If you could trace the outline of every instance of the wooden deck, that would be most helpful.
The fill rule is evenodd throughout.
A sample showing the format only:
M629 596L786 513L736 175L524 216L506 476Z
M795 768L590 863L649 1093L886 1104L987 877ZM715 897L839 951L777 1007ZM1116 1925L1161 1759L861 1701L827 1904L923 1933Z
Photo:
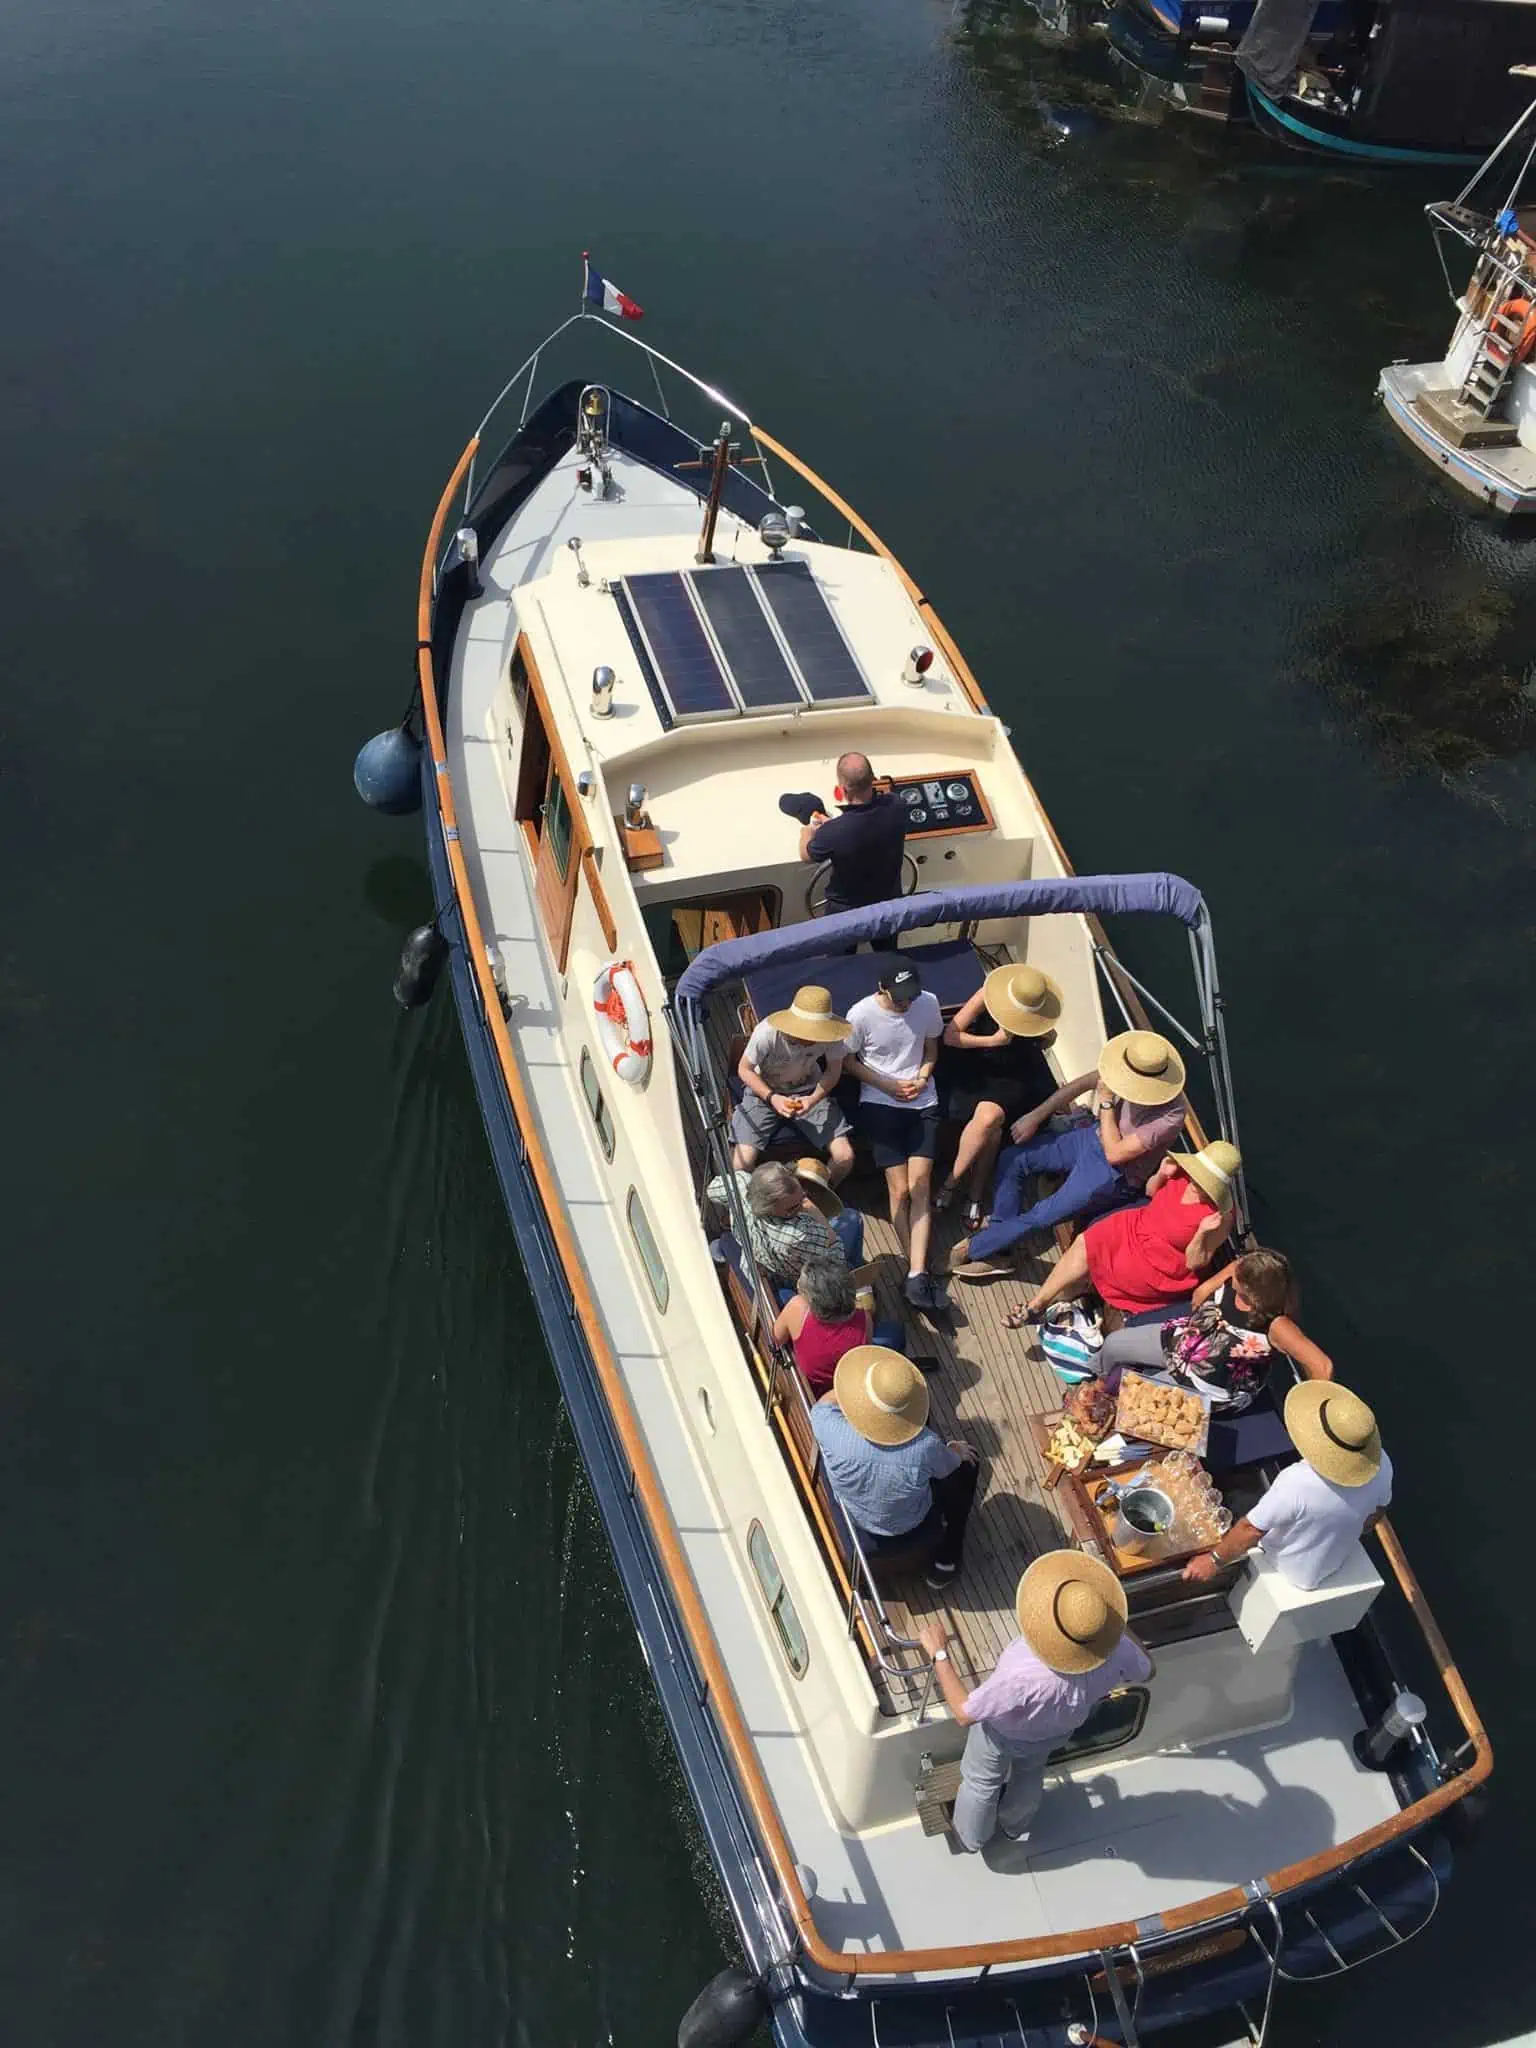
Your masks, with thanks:
M920 1573L897 1581L885 1602L894 1627L910 1636L925 1619L942 1618L957 1638L956 1659L963 1675L981 1677L1015 1635L1014 1595L1019 1575L1035 1556L1072 1542L1054 1495L1044 1489L1045 1470L1028 1427L1028 1416L1060 1406L1063 1386L1040 1352L1033 1332L1004 1330L1002 1315L1042 1281L1048 1262L1021 1261L1021 1282L951 1283L952 1316L933 1321L906 1306L901 1290L907 1266L887 1217L883 1179L861 1167L840 1192L866 1216L865 1258L876 1266L877 1317L903 1317L910 1355L938 1356L941 1369L928 1375L932 1424L943 1438L966 1438L975 1445L983 1460L981 1481L967 1535L963 1568L955 1584L940 1594L929 1589ZM935 1246L946 1250L964 1232L955 1210L935 1218Z

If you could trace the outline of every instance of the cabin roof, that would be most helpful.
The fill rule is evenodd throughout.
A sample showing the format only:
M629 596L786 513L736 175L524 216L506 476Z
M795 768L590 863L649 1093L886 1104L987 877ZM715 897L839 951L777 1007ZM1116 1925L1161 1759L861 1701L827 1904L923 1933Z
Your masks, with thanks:
M589 585L579 583L575 558L561 550L548 574L516 587L516 609L572 760L595 766L605 782L610 813L621 810L628 785L641 781L666 853L663 867L633 876L639 890L668 890L692 876L776 865L794 854L793 826L776 805L786 791L809 790L830 801L838 754L855 747L870 755L879 773L899 776L986 769L998 760L1000 727L975 709L940 654L917 687L902 680L911 650L928 643L923 618L892 564L880 557L801 539L786 550L786 569L808 570L868 688L868 696L823 707L802 701L766 712L728 711L669 725L658 708L617 595L628 577L695 570L696 536L680 533L582 544ZM999 833L1027 836L1032 826L1012 758L985 786ZM775 576L769 552L751 530L723 520L718 557ZM612 715L596 715L590 679L600 665L614 670ZM728 842L722 843L721 818L733 820Z

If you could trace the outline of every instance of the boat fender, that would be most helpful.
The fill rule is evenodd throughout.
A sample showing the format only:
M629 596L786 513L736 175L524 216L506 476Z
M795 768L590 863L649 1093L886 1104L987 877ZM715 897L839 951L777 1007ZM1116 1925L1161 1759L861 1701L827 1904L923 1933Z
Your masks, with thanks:
M594 1007L599 1040L616 1076L634 1085L642 1085L651 1070L652 1045L649 1012L629 960L609 964L599 972L594 985Z
M422 1006L430 999L448 952L448 942L435 924L426 924L418 927L409 934L402 949L399 967L393 986L394 997L402 1008L409 1010Z
M371 738L357 754L354 765L354 782L358 795L370 807L387 815L406 815L419 810L422 803L420 763L421 745L405 723Z
M720 1971L703 1989L690 2006L679 2027L677 2037L678 2048L742 2048L769 2013L770 2003L762 1982L743 1968L733 1966Z

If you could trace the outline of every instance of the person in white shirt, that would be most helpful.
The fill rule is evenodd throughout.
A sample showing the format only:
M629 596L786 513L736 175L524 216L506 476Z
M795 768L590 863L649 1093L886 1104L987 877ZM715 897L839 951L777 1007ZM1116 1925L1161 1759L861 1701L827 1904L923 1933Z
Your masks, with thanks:
M1392 1494L1393 1465L1382 1447L1374 1413L1362 1399L1330 1380L1308 1380L1293 1387L1285 1401L1284 1420L1302 1461L1285 1469L1245 1517L1240 1518L1212 1550L1191 1560L1182 1573L1186 1580L1203 1582L1259 1545L1287 1580L1302 1590L1315 1590L1344 1565L1369 1520L1389 1504Z
M897 963L881 975L876 994L851 1005L845 1069L862 1083L855 1127L885 1174L892 1222L910 1261L904 1295L913 1306L936 1311L947 1307L947 1296L927 1273L931 1226L931 1180L941 1118L933 1076L943 1032L942 1012L935 995L924 990L916 968Z

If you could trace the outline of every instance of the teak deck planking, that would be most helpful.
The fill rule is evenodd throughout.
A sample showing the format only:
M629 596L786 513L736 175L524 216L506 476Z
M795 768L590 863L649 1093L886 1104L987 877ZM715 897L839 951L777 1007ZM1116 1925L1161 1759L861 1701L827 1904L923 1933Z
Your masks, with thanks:
M1019 1575L1036 1555L1076 1541L1045 1482L1047 1470L1029 1425L1030 1416L1059 1408L1063 1389L1031 1330L1005 1330L1001 1318L1042 1282L1049 1259L1021 1261L1018 1281L950 1282L951 1314L935 1322L906 1305L901 1291L907 1264L888 1216L880 1176L858 1169L841 1193L865 1214L865 1258L876 1266L876 1318L902 1317L909 1355L938 1356L941 1368L928 1375L932 1425L943 1438L969 1439L982 1454L983 1468L959 1577L941 1593L928 1588L921 1573L897 1579L884 1599L892 1624L903 1635L913 1635L923 1621L941 1618L950 1629L961 1675L981 1678L1016 1634L1014 1596ZM958 1208L935 1216L934 1255L965 1235Z

